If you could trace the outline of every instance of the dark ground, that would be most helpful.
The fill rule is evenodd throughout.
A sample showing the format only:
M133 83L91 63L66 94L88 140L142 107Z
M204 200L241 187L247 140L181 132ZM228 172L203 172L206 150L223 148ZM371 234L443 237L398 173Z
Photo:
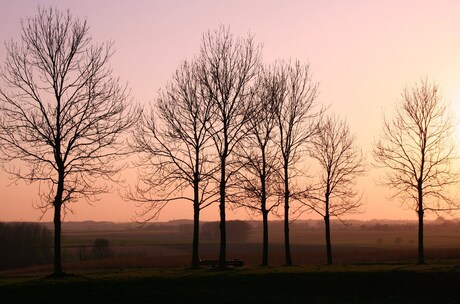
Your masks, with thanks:
M373 264L321 266L302 266L263 268L257 267L230 269L223 271L212 269L189 270L185 269L150 270L146 269L84 273L77 273L65 278L50 278L44 275L0 276L0 303L187 303L460 303L460 261L447 261L425 265L403 264Z

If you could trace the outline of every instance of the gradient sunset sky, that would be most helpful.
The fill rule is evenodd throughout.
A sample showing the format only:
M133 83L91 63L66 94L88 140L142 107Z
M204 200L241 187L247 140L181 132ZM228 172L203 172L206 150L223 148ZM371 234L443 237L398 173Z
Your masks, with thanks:
M372 167L372 144L379 136L384 114L390 118L404 88L426 78L440 85L444 97L459 118L460 112L460 1L449 0L431 1L372 1L368 0L354 1L162 1L87 0L83 1L14 1L0 0L0 41L20 40L20 18L36 15L38 4L47 7L52 6L62 10L69 9L74 16L87 19L94 42L114 41L116 51L110 62L115 74L129 83L135 100L145 105L154 100L158 89L164 86L181 61L198 53L202 35L206 31L216 29L220 24L229 25L232 33L238 35L254 34L256 42L263 44L263 61L269 63L277 59L298 59L302 62L310 63L314 81L319 82L319 102L330 107L329 111L346 118L369 162L369 173L359 180L358 187L363 192L367 202L362 213L348 217L359 219L415 219L415 211L402 209L399 201L388 201L389 190L374 185L380 173ZM0 221L36 221L42 213L32 207L37 195L37 186L22 183L12 184L5 172L0 172ZM83 201L73 205L74 214L67 214L65 221L95 220L130 221L136 210L133 203L122 201L115 192L104 197L92 207ZM192 218L191 203L170 205L158 220ZM209 208L202 213L202 220L218 220L217 208ZM248 218L247 212L242 210L237 212L228 211L228 219ZM3 43L0 48L0 65L5 61L5 49ZM48 221L53 217L49 211L42 220ZM312 214L306 214L302 218L317 218Z

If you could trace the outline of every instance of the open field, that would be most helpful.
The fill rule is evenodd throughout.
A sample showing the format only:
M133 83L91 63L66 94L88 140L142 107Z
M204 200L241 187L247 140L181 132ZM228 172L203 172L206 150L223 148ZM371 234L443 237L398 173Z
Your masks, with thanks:
M77 226L64 232L63 242L68 262L73 263L74 270L80 267L87 269L88 260L80 262L76 257L76 250L82 245L91 246L95 238L104 238L110 241L115 256L103 262L107 264L113 263L123 267L123 261L134 267L138 262L140 267L188 267L191 257L191 243L192 235L190 229L183 229L189 224L172 224L165 223L150 227L130 227L116 226L97 229ZM341 263L366 263L415 261L417 251L417 231L414 223L406 223L394 225L368 224L356 223L350 226L334 225L332 229L332 238L334 262ZM291 235L293 262L299 265L311 264L320 265L325 262L324 229L321 222L305 222L291 226ZM425 236L426 259L431 260L460 259L460 225L445 227L441 225L435 226L427 224ZM227 254L228 259L239 258L245 260L247 265L256 266L260 264L262 248L262 231L256 221L245 237L228 241ZM269 236L269 261L271 265L280 266L284 264L283 230L278 223L272 221ZM205 259L217 259L219 246L219 239L201 239L200 246L200 258Z
M192 236L188 221L175 223L156 223L149 226L138 226L132 223L115 223L93 222L64 223L63 240L63 266L65 271L71 272L114 269L118 270L138 268L187 268L191 263L191 242ZM383 224L379 223L357 222L349 226L338 224L332 226L332 239L334 263L342 264L357 263L410 263L416 261L417 247L416 228L413 222ZM296 223L291 229L292 258L295 265L323 265L325 261L324 230L321 221ZM427 223L425 237L425 254L428 262L433 262L460 258L460 223L450 223L450 225ZM241 234L241 238L230 240L227 245L227 259L239 258L244 260L246 266L258 266L261 261L262 243L261 245L262 233L259 222L251 222L249 230ZM283 266L284 260L283 233L279 223L271 221L269 237L269 263L273 266ZM214 259L218 258L219 240L202 238L200 245L200 258L205 259ZM92 247L95 239L107 239L110 243L111 256L97 259L92 256ZM0 274L20 274L44 271L51 271L51 264L17 269L4 269Z
M283 234L277 223L271 223L269 261L272 267L258 267L261 257L261 231L258 223L251 223L251 228L244 234L228 243L227 259L239 258L245 261L245 267L222 270L207 268L196 270L188 269L191 257L191 235L188 224L164 223L141 227L131 224L89 223L65 223L63 237L63 269L71 275L60 279L47 277L52 270L51 265L41 265L0 271L0 303L240 303L460 303L460 225L426 225L426 265L416 265L416 230L413 223L371 224L356 223L351 226L334 225L332 231L334 266L325 266L324 232L320 224L311 222L292 225L292 244L293 262L299 266L283 267L284 259ZM200 244L200 256L204 259L217 259L219 245L218 240L204 238ZM109 239L112 255L104 258L96 258L91 255L91 249L95 239ZM86 251L84 260L78 253L83 247Z
M250 267L220 271L212 269L191 270L187 269L150 269L114 271L78 272L71 276L57 279L47 277L43 274L12 276L0 276L0 303L110 303L460 303L460 290L457 285L460 280L460 261L451 261L426 265L402 264L364 264L319 266L274 267L270 268Z

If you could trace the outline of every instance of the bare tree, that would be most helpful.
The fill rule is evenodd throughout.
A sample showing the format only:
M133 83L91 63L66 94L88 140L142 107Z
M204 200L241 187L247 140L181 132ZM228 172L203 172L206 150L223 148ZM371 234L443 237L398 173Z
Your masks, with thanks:
M137 110L126 105L128 95L125 87L120 86L118 79L113 78L108 62L112 54L112 42L93 46L87 23L71 16L70 12L63 13L54 9L39 8L37 15L22 21L22 45L11 41L6 46L6 60L0 76L4 84L0 91L1 105L0 136L2 156L4 160L24 163L23 167L5 167L16 179L39 183L40 207L46 210L54 207L54 275L62 275L61 258L61 211L67 210L69 203L74 202L83 197L90 202L98 199L99 195L109 190L108 186L98 178L109 180L121 169L115 164L125 152L122 148L120 134L132 125L137 115Z
M235 201L236 205L245 207L262 215L263 227L262 266L268 266L268 214L279 206L280 162L280 151L275 142L277 134L275 110L279 107L279 103L284 93L284 84L281 80L281 72L277 66L264 68L260 70L255 86L254 102L258 105L259 109L255 110L255 114L248 121L248 134L240 143L236 152L241 168L235 175L235 188L242 189L231 194L230 199Z
M311 147L309 151L310 156L318 161L320 170L319 177L319 181L310 188L306 195L307 201L302 202L315 212L323 217L325 224L325 235L327 255L327 264L331 265L333 261L332 256L330 226L330 217L332 216L340 218L343 215L359 211L362 201L358 194L353 188L356 178L364 173L363 158L362 152L356 146L356 140L355 136L351 134L347 123L334 116L326 116L320 124L318 135L313 138Z
M171 202L183 203L184 199L193 203L194 222L192 255L192 268L199 268L199 233L200 211L214 201L215 186L210 186L213 171L212 160L209 152L210 136L205 127L209 122L212 116L210 100L203 97L202 87L197 76L196 62L185 62L176 70L172 80L164 91L160 91L156 106L149 115L144 115L134 134L132 146L133 150L141 154L141 159L137 162L140 183L137 184L134 190L128 192L127 198L137 202L144 207L140 215L147 221L157 217L165 206Z
M213 105L213 118L207 128L211 134L220 162L219 193L220 231L221 235L220 242L219 266L224 268L226 257L226 188L227 182L232 173L231 164L228 163L235 147L246 134L246 122L252 114L250 101L251 89L251 83L256 73L260 58L261 48L255 45L252 35L245 38L234 38L227 27L222 26L214 32L209 31L203 36L200 54L200 74L201 82L207 90L207 95Z
M428 83L426 79L412 88L403 90L401 102L397 105L395 117L392 121L384 120L383 131L381 138L376 144L373 152L376 162L388 171L382 183L394 191L393 197L401 197L406 205L415 210L418 216L418 263L424 263L423 224L425 211L449 211L459 206L448 196L448 187L458 182L458 176L454 171L451 165L454 158L454 142L452 136L453 126L449 109L443 101L437 85Z
M289 225L290 200L294 195L293 186L293 182L299 171L296 167L299 163L304 147L318 131L317 125L320 117L323 111L316 102L318 85L312 82L310 69L309 65L302 65L298 60L293 64L280 63L280 67L284 76L280 80L284 85L284 95L276 112L278 135L277 143L280 147L282 164L282 176L284 207L284 227L285 249L285 261L288 266L292 265L292 261L290 248Z

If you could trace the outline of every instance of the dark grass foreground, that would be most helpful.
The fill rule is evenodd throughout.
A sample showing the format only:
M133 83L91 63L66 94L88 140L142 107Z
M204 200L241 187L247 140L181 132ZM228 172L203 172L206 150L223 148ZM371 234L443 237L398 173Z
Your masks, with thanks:
M228 303L460 303L460 268L456 262L425 265L397 264L377 265L316 266L232 269L221 271L210 269L191 270L185 269L157 270L135 270L115 272L79 273L61 278L52 278L45 275L7 276L0 277L0 303Z

